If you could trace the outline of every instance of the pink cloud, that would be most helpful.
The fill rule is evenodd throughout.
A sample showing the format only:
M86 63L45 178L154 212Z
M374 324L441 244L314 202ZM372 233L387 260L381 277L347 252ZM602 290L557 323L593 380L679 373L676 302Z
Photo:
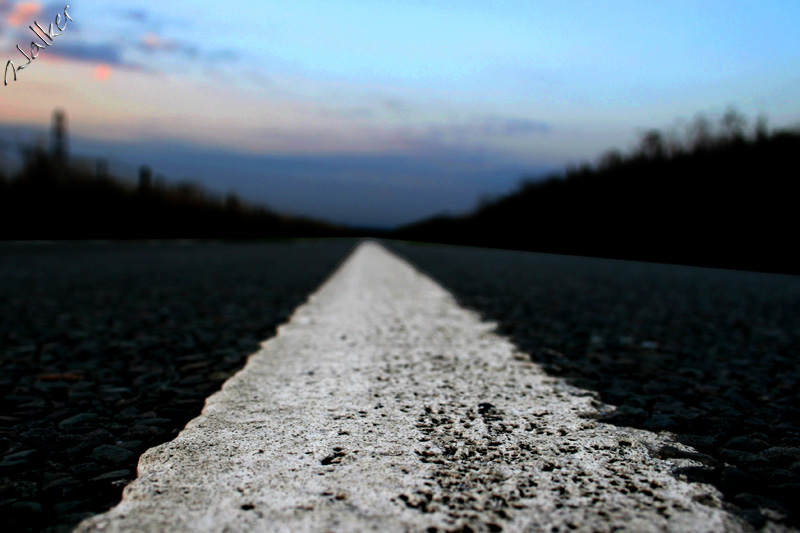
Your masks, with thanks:
M32 24L37 15L42 12L42 5L38 2L18 2L7 15L6 20L9 25L17 27Z
M110 76L111 72L111 68L108 64L100 63L95 67L93 76L95 80L100 81L107 81Z
M177 42L165 39L154 33L148 33L143 35L140 44L142 49L146 51L157 51L161 50L166 51L171 51L179 48L178 44Z
M139 45L139 49L147 53L164 52L174 52L182 54L187 57L194 58L198 56L198 49L193 45L186 43L164 38L154 33L150 32L143 35L140 40Z
M150 49L157 49L163 47L163 40L157 35L153 33L146 33L142 38L141 43L143 47Z

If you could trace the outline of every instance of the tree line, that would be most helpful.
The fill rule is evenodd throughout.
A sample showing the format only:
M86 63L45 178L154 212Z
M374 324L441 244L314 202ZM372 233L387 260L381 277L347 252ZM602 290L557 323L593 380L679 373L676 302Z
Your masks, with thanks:
M700 114L683 129L647 130L629 153L610 149L595 162L569 167L562 173L535 180L526 180L511 194L482 203L473 213L458 217L439 216L399 229L397 237L412 240L639 260L800 274L800 266L792 245L797 228L795 183L798 179L797 154L800 150L800 128L771 131L764 116L752 121L731 107L715 122Z
M0 240L78 239L108 239L233 238L238 239L340 236L348 233L345 229L320 221L277 213L266 207L245 202L232 192L224 196L210 192L197 183L186 181L170 184L162 177L154 176L147 166L140 167L138 184L132 184L108 174L107 163L99 159L94 169L70 163L64 146L56 135L52 150L46 150L42 143L22 150L22 167L13 176L0 167Z

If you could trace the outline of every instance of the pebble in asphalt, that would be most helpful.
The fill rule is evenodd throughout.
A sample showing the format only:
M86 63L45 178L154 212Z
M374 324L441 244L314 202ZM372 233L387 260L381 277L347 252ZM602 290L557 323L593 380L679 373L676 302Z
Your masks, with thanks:
M118 503L124 485L134 478L140 453L171 438L202 410L204 400L245 363L246 359L332 271L354 246L354 241L239 244L177 243L56 243L0 245L0 511L3 531L69 531L82 519Z

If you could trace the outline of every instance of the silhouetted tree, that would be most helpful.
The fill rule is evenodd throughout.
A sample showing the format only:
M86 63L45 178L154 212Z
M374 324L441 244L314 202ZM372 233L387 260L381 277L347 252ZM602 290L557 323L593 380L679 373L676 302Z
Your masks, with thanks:
M600 158L597 165L599 169L604 170L608 170L613 169L618 167L622 164L624 160L623 155L620 151L616 149L612 149L604 153Z
M99 158L96 161L95 176L98 181L105 181L109 178L108 167L108 163L105 159Z
M238 196L235 193L231 192L226 195L225 199L224 206L226 210L234 212L238 212L242 210L242 203Z
M768 122L766 115L760 114L757 118L755 123L754 130L754 134L756 142L762 142L768 139L769 135Z
M185 180L180 182L175 186L174 191L175 193L181 200L189 202L201 202L205 200L206 194L205 189L200 185L191 181Z
M139 174L138 189L141 194L147 194L151 192L152 188L152 171L149 166L144 165L139 168Z
M689 123L687 134L689 138L689 148L692 150L705 150L711 148L713 144L713 131L711 123L708 118L702 114L698 114L690 124Z
M21 155L23 162L22 179L29 182L43 186L49 186L55 179L56 175L54 162L52 156L45 150L45 142L43 137L38 137L33 147L25 146L21 148Z
M665 156L666 152L664 138L660 131L654 129L646 132L642 137L640 144L639 152L646 158L651 159L661 158Z
M163 193L167 188L167 182L166 177L160 174L155 176L153 187L154 191L159 191Z
M53 115L52 136L51 141L52 145L51 150L54 168L61 178L63 177L68 161L67 132L66 114L61 110L54 110Z
M733 107L729 107L726 111L721 120L722 130L722 134L725 140L740 142L744 140L747 121L745 117L736 109Z

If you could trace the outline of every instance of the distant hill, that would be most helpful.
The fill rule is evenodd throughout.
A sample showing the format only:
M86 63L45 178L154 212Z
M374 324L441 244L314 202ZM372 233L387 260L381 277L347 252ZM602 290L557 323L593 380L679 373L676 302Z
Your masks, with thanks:
M795 244L798 230L798 196L795 188L800 180L797 159L800 152L800 130L769 132L763 118L749 132L745 129L747 121L734 110L728 110L716 128L701 115L688 127L684 139L655 130L643 134L640 145L627 156L617 151L608 152L594 165L585 165L539 181L524 183L517 191L486 204L468 216L431 218L399 229L394 237L410 240L535 251L800 274Z

